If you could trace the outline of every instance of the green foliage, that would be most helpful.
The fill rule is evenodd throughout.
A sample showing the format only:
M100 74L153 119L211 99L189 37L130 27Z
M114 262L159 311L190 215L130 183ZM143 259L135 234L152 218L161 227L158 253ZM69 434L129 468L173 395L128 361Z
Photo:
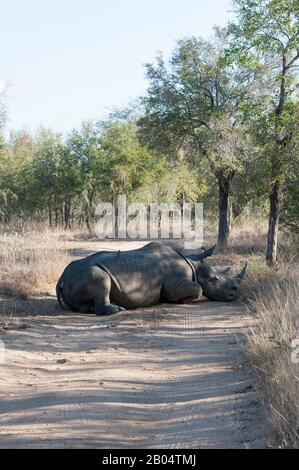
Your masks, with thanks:
M102 150L105 156L106 174L109 175L108 190L111 195L113 200L120 194L127 194L133 196L136 191L150 181L153 175L157 177L159 169L163 172L163 162L159 160L153 152L141 145L137 137L136 125L129 123L111 123L106 128L102 137Z
M280 153L270 164L272 178L279 177L282 173L279 160L284 160L284 144L289 138L289 122L293 120L292 114L294 110L293 102L297 101L296 90L299 84L296 64L299 58L299 3L295 0L234 0L235 11L237 20L229 25L228 29L231 39L225 51L226 60L231 63L245 63L250 68L248 62L252 62L255 73L255 101L249 106L247 117L254 130L260 146L265 146L265 153L269 156Z
M233 0L237 21L229 25L229 30L234 39L230 44L228 49L229 55L233 54L233 61L237 61L247 67L255 69L258 71L263 71L265 67L281 65L283 56L287 64L293 65L298 57L299 43L298 31L299 27L299 8L297 0ZM279 80L274 80L273 85L276 81L276 86L280 86ZM279 75L280 73L279 66L274 74ZM275 96L276 91L272 90Z
M129 201L137 199L141 202L172 201L187 198L195 200L198 187L195 173L190 179L187 167L181 164L179 168L170 165L163 155L154 153L138 141L136 124L125 122L108 121L99 123L87 122L83 124L80 130L73 130L65 142L59 134L55 134L49 130L41 129L35 138L23 132L13 134L5 148L0 154L0 218L7 222L14 217L32 217L41 219L48 218L50 225L63 224L68 227L76 220L85 221L90 231L96 205L100 202L116 202L118 195L125 194Z

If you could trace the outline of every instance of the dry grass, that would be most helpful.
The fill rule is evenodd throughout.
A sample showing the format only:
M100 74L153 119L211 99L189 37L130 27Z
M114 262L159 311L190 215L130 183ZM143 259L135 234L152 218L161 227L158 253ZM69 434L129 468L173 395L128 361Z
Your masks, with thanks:
M254 220L244 221L241 223L233 225L230 233L229 244L229 248L228 252L231 254L241 254L260 255L264 255L266 250L268 225L266 220ZM283 233L279 233L278 252L278 258L282 261L296 255L296 250L294 250L295 243L293 239L290 235Z
M248 309L257 318L255 324L247 332L246 353L257 375L261 396L269 414L270 419L276 431L279 443L282 447L298 447L299 441L299 364L292 362L292 341L298 337L299 304L298 293L299 289L298 270L289 267L281 272L271 272L267 267L264 271L256 267L255 272L252 270L244 290L247 298Z
M265 250L267 234L267 223L262 220L258 220L254 221L245 221L241 224L237 224L233 225L230 234L229 247L229 251L235 253L241 254L246 253L263 253Z
M17 295L27 298L31 296L48 294L53 291L53 287L64 268L70 261L69 255L62 247L59 232L43 230L42 232L34 232L23 234L4 234L0 236L0 292L6 294Z
M77 224L71 229L66 229L61 226L55 227L50 228L47 223L43 222L31 221L24 221L18 222L14 221L10 224L6 224L0 223L0 237L5 236L3 237L12 236L27 237L29 236L37 239L41 234L46 233L49 237L65 241L84 240L88 240L92 238L85 227L85 226L82 227Z

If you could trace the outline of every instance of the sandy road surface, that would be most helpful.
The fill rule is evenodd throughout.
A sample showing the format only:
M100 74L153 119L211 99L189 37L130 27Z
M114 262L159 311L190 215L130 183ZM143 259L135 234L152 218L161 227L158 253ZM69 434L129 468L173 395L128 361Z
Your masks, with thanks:
M59 314L52 299L54 314L24 318L27 328L1 332L0 337L5 343L6 353L5 364L0 366L0 447L60 447L121 448L135 447L158 448L243 448L264 447L270 434L254 388L250 370L244 363L237 338L248 320L240 305L201 301L197 304L157 307L120 313L106 318L100 318L90 315Z

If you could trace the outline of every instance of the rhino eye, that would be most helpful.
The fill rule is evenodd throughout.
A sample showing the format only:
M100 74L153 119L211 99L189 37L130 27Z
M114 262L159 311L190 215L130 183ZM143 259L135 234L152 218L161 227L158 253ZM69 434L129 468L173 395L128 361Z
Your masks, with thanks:
M219 280L219 276L214 276L210 278L210 281L213 283L217 283Z

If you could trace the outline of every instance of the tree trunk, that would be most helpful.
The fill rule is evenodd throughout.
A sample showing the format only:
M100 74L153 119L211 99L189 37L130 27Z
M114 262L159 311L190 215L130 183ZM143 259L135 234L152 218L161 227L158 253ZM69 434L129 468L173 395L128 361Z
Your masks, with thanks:
M86 203L85 214L85 221L88 232L90 236L93 236L93 234L92 225L91 227L93 216L91 207L87 204Z
M229 196L228 201L228 218L229 232L231 231L233 216L233 212L231 199Z
M229 195L230 185L231 179L223 176L225 175L218 175L219 197L218 208L219 212L218 233L218 246L221 251L226 251L228 243L229 231Z
M290 64L287 65L287 59L285 53L283 53L282 61L282 65L279 97L277 106L275 110L276 149L272 155L271 162L271 176L272 182L269 197L270 205L267 244L266 261L269 266L275 266L277 262L278 223L279 223L280 206L281 198L281 186L279 179L283 170L281 166L280 152L285 145L284 124L282 120L286 102L286 79Z
M49 225L52 229L52 210L51 195L50 195L48 199L48 217Z
M88 230L90 236L94 235L91 224L94 220L94 210L93 203L95 192L93 188L87 195L87 197L85 207L85 218L86 226Z
M64 203L64 227L66 230L71 228L70 219L70 202L67 198Z
M281 198L280 185L277 179L272 186L271 191L269 197L270 204L269 219L268 231L267 242L267 246L266 261L269 266L275 266L277 262L277 252L278 232L278 228Z
M86 225L89 235L91 236L93 235L91 227L90 216L88 212L87 211L85 218Z

